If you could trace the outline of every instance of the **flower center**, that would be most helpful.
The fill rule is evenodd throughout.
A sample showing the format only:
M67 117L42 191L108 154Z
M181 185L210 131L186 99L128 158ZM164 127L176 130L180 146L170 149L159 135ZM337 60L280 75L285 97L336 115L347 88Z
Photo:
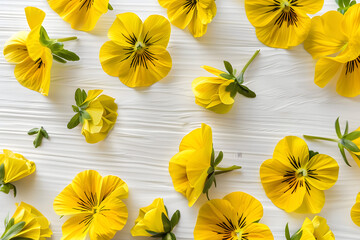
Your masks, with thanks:
M290 5L290 3L286 0L281 3L281 7L285 12L289 12L291 8Z
M140 53L144 51L144 48L147 46L143 43L138 41L138 43L137 41L134 47L134 50Z
M238 229L240 230L236 230L235 233L238 240L242 240L242 237L243 233L242 229Z
M305 169L301 168L296 171L296 176L299 178L308 176L308 171Z

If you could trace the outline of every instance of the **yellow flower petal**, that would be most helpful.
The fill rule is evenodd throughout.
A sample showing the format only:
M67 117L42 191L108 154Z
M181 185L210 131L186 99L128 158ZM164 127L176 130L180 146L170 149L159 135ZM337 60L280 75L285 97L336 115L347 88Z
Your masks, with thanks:
M35 7L26 7L25 10L25 12L28 24L31 29L33 29L39 26L39 25L41 26L44 20L46 15L44 11Z
M315 84L322 88L325 87L342 67L343 64L333 60L330 58L322 58L316 63L315 72L315 81L314 79Z
M219 95L220 99L223 104L230 105L234 103L234 98L232 97L230 92L226 91L226 89L230 84L234 82L234 80L228 80L219 87Z
M301 4L298 4L301 6L294 6L294 8L299 8L306 12L306 13L310 14L314 14L320 11L322 8L324 4L324 0L301 0Z
M336 90L339 95L346 97L354 97L360 95L360 83L359 79L360 75L360 71L359 67L360 61L360 57L358 57L358 58L343 65L342 71L337 82Z
M104 0L84 1L54 0L47 0L51 8L57 13L58 13L63 20L71 24L71 28L82 31L91 31L95 26L100 16L108 11L108 6L109 0Z
M305 184L301 185L285 181L284 175L289 171L291 172L292 168L290 168L279 161L270 159L265 161L260 168L260 175L261 181L267 196L276 206L288 212L292 212L298 209L302 205L304 196L305 196L306 192Z
M167 14L169 19L172 24L181 29L183 29L187 27L192 19L195 12L195 7L189 7L193 5L189 4L186 0L159 0L160 5L166 8L167 8Z
M280 8L276 9L274 9L274 1L272 0L245 0L245 9L247 17L251 24L255 27L263 27L268 25L269 24L280 14L281 10ZM268 14L271 13L273 14Z
M356 202L351 209L351 218L354 223L358 226L360 227L360 202Z
M36 168L35 163L26 159L22 155L14 153L10 150L4 149L2 154L0 154L0 165L4 164L5 173L4 180L3 178L4 183L9 183L17 181L35 172Z
M28 56L28 54L26 46L26 41L28 34L28 32L24 31L22 31L15 34L9 39L8 39L4 45L4 48L3 53L5 57L6 61L10 62L11 63L19 63L25 60Z
M214 95L218 93L220 85L226 82L225 80L215 77L197 77L192 83L192 88L194 95L198 98L205 99L209 99Z
M148 36L151 36L148 41L149 44L156 44L165 48L167 47L170 38L171 28L170 23L167 19L162 16L158 15L151 15L144 21L142 35L141 39L148 39Z
M188 26L188 28L190 32L194 37L199 38L197 37L202 37L207 31L207 24L203 24L202 19L199 15L199 13L197 12L195 12L192 19L191 20Z
M335 240L335 237L327 223L327 220L324 218L319 216L315 216L312 221L313 224L315 228L314 229L314 233L315 239L334 240Z
M91 214L87 213L82 213L74 216L70 218L63 224L62 229L62 235L61 240L70 240L75 239L80 240L84 240L89 230L89 220L84 222L84 218L85 219L91 219Z
M327 56L341 51L344 47L348 40L347 36L343 33L341 24L344 17L342 14L336 11L329 11L323 15L312 18L311 23L311 28L308 37L304 43L304 48L315 58Z
M349 38L350 39L351 39L355 37L358 37L358 30L360 27L360 18L359 20L360 14L360 4L358 3L349 8L344 15L344 19L342 22L342 28L346 35L347 34Z
M320 213L325 203L325 195L323 191L318 189L314 187L310 187L310 190L306 192L305 193L302 204L295 212L300 213L310 213L315 214Z
M294 168L294 163L300 166L305 166L309 159L309 150L307 145L305 141L302 139L298 137L294 136L288 136L279 141L275 148L273 155L273 159L278 161L282 163L282 165L286 166L289 168Z
M95 90L89 90L87 94L87 98L83 101L86 102L91 101L93 100L100 95L103 91L104 90L97 89Z
M225 71L219 70L218 69L208 66L204 65L203 67L202 65L202 68L209 72L210 73L211 73L219 77L221 77L220 75L226 72L223 72Z
M253 223L244 229L243 235L247 237L248 240L262 240L260 239L272 240L274 239L273 235L270 229L267 225L259 223Z
M198 12L198 16L201 21L203 24L207 24L211 23L217 12L217 9L216 4L214 0L199 0L197 6Z
M336 160L335 160L329 156L322 154L318 154L313 157L310 160L307 166L309 172L312 171L316 172L316 176L307 178L307 182L314 187L320 190L325 190L331 188L336 182L338 178L339 168L338 164L337 164Z

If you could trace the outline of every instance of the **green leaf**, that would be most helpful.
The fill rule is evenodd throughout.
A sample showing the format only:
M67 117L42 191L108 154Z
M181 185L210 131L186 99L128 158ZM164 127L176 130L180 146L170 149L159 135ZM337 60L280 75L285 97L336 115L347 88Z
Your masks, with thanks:
M17 189L16 189L15 185L8 183L11 185L11 189L12 188L14 193L14 197L16 197L17 193Z
M82 89L81 94L83 101L82 99L82 104L84 104L85 99L86 101L87 95L87 94L85 90L83 90Z
M314 152L316 151L309 150L309 159L310 159L316 155L320 153L318 152Z
M113 10L113 8L111 4L109 2L108 4L108 10Z
M165 232L167 233L171 231L171 223L169 219L165 214L166 213L162 213L162 221L164 229Z
M215 167L215 164L214 166L215 162L215 157L214 148L212 148L212 151L210 165L213 167Z
M43 135L39 133L36 137L34 141L33 142L34 147L36 148L40 146L42 142L43 136Z
M213 173L208 176L204 186L203 193L205 193L208 199L209 200L210 200L208 195L208 191L209 191L215 179L215 174Z
M38 133L39 132L39 128L34 128L28 131L28 135L33 135Z
M6 193L4 194L8 194L10 192L11 188L9 184L3 184L1 185L0 186L0 191Z
M220 151L216 159L215 160L215 167L219 165L223 159L223 153L224 152Z
M348 134L349 126L348 121L346 121L346 127L345 128L344 135L347 135Z
M5 167L3 162L0 166L0 182L2 182L5 176Z
M208 176L209 175L212 174L215 170L215 168L211 166L210 166L207 171Z
M285 229L285 234L286 240L290 240L290 233L288 224L287 222Z
M224 65L226 70L228 71L229 75L233 76L233 68L231 64L227 61L224 61Z
M13 226L8 229L4 235L3 234L2 240L8 240L15 236L24 228L25 224L25 223L26 222L22 221L18 223L13 225Z
M9 229L14 225L14 220L15 222L14 218L11 218L6 226L5 231L6 233L8 230Z
M225 79L230 80L235 78L231 75L226 73L221 73L220 76Z
M9 222L9 215L7 215L7 216L4 220L4 224L5 228L6 228Z
M61 56L59 57L63 57L57 53L60 52L63 50L64 44L61 42L55 42L49 46L48 47L52 52L52 53Z
M67 125L68 130L69 129L72 129L79 125L80 121L80 113L78 113L74 115Z
M75 101L77 106L80 106L83 102L85 99L83 99L83 97L82 92L80 88L78 88L75 92Z
M230 83L228 86L227 86L225 90L228 92L230 92L230 95L233 99L236 95L238 86L237 85L235 82Z
M246 97L251 98L255 98L256 96L256 94L247 87L243 85L239 85L238 92L239 93Z
M71 61L79 61L80 59L78 55L73 52L70 51L65 49L62 49L58 51L53 51L54 54L66 60Z
M171 223L171 232L175 226L179 223L180 217L180 212L178 209L172 216L170 221Z
M49 37L44 27L41 26L40 31L40 36L39 40L42 45L47 46L51 45L53 42Z
M72 105L72 108L74 112L79 112L80 110L78 109L80 108L74 105Z
M352 141L356 139L360 138L360 131L355 131L353 132L352 132L343 136L343 138L348 140Z
M338 137L338 138L342 138L341 129L340 131L339 117L336 119L335 126L336 133Z
M298 232L293 236L292 235L291 240L300 240L302 236L302 230Z
M49 139L49 136L46 130L42 127L40 129L41 134L47 139Z
M86 120L91 120L91 116L90 115L86 110L82 110L80 113L82 118Z
M358 146L354 143L351 141L347 139L342 138L340 141L341 144L348 150L352 152L360 152L360 150Z
M344 146L342 145L340 144L342 143L338 143L338 146L344 161L350 168L351 166L348 161L344 150Z
M163 233L159 233L149 230L144 230L153 236L150 237L156 238L160 238L161 236L161 238L165 236L167 233L161 232Z
M58 62L63 63L65 63L68 62L58 56L53 54L53 59Z

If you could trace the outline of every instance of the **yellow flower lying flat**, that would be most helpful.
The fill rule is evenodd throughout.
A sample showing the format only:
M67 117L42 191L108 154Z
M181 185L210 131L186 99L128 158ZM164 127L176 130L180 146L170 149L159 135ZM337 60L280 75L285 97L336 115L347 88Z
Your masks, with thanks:
M135 224L131 231L132 236L142 236L157 237L168 240L176 240L175 235L171 232L178 222L180 218L180 214L179 209L174 213L170 221L167 210L165 206L162 198L156 198L152 204L146 207L140 209L138 218L136 219Z
M323 154L319 154L309 150L305 141L300 138L293 136L287 136L279 142L275 148L272 159L267 160L260 166L260 178L266 194L275 205L287 212L310 213L319 213L325 203L325 196L323 191L332 187L336 182L338 178L339 167L336 161L329 156Z
M89 232L90 239L96 239L109 240L113 238L117 231L121 230L124 226L128 217L128 212L126 207L122 200L128 197L128 187L125 182L115 176L110 176L103 177L96 171L92 170L88 170L78 174L74 179L54 200L54 210L59 215L71 216L62 226L62 240L84 240Z
M110 40L103 45L100 50L100 60L103 70L108 74L115 77L119 77L120 81L129 87L142 87L149 86L162 79L168 74L172 66L172 60L170 54L166 49L169 41L171 29L169 21L165 18L159 15L152 15L147 18L144 23L141 20L135 13L124 13L118 15L112 26L109 28L108 36Z
M23 202L18 205L17 203L17 208L14 214L10 220L8 219L5 220L5 224L6 230L0 238L5 240L16 239L22 239L43 240L52 236L52 232L49 227L50 223L39 211L32 206Z
M115 124L118 116L117 111L118 108L114 98L112 98L106 95L100 95L103 90L89 90L88 95L84 90L76 89L75 96L76 105L71 106L76 113L70 121L67 126L70 129L75 128L79 123L83 124L81 133L85 136L86 141L89 143L96 143L105 139L108 134Z
M63 20L71 24L71 28L82 31L91 31L95 26L101 15L105 14L108 10L109 4L109 0L51 0L47 0L51 8L57 13L58 13Z
M16 196L16 187L11 183L19 180L33 173L36 169L35 163L26 159L21 155L13 152L9 150L4 149L2 154L0 154L0 191L8 194L10 190L14 189L14 196Z
M169 170L175 190L181 193L188 199L190 208L195 203L202 193L205 193L208 197L208 192L214 182L216 187L215 175L224 173L241 168L241 167L235 165L228 168L224 168L218 167L223 158L223 154L221 151L216 159L215 158L212 139L212 130L208 125L202 124L201 128L195 129L184 137L181 142L179 148L179 153L172 157L169 164Z
M181 29L185 29L187 26L191 34L195 37L202 37L206 33L208 24L211 23L216 14L217 10L215 0L158 0L161 6L167 9L167 14L169 19L172 24Z
M324 0L295 0L297 1L289 0L245 0L245 8L248 19L255 28L257 37L262 43L270 47L279 48L288 48L296 46L302 43L306 38L309 32L311 24L310 17L306 14L314 14L321 10Z
M200 208L194 232L194 240L224 239L231 240L238 240L242 239L255 240L273 240L274 238L269 228L265 224L258 223L263 215L263 208L261 203L252 196L242 192L234 192L229 194L222 199L212 199L206 203Z
M63 44L62 42L76 39L76 37L57 39L50 39L42 25L46 14L40 9L33 7L26 7L25 11L28 24L31 30L30 32L22 31L15 34L5 43L3 54L8 62L16 64L14 72L15 76L19 83L25 87L47 96L50 88L50 75L53 59L65 63L65 59L71 61L76 61L80 59L76 54L67 50L63 49Z
M337 78L337 85L336 90L338 94L347 97L354 97L360 95L360 83L359 79L360 71L359 67L360 57L360 33L356 23L360 17L360 3L351 7L344 15L336 11L330 11L321 16L313 17L312 24L309 36L304 45L305 48L314 58L319 59L316 64L315 71L315 83L320 87L325 87L339 72L340 74Z
M227 69L227 73L223 71L207 66L201 66L207 71L213 74L218 77L199 77L195 79L192 83L192 90L195 96L195 103L205 108L218 113L223 114L228 112L232 107L234 103L234 98L237 93L241 94L246 97L255 98L256 94L243 84L244 82L244 74L248 67L252 62L258 54L260 50L257 50L255 53L245 66L238 76L236 76L236 71L228 61L224 61L225 68Z

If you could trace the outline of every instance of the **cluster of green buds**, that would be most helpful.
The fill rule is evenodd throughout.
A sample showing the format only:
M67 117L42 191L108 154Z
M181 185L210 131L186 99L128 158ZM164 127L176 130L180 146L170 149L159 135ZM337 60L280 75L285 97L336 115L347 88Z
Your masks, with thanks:
M91 118L90 114L86 111L87 108L89 104L89 101L85 101L87 97L87 94L85 90L80 90L82 89L78 88L75 93L75 98L76 106L74 105L72 105L73 111L77 113L71 118L71 119L67 125L68 130L69 129L72 129L79 125L81 122L83 125L84 120L90 120Z
M15 185L12 185L14 184L4 182L5 174L5 166L3 162L0 166L0 191L5 193L7 194L11 191L9 190L13 190L14 194L14 196L15 198L17 193Z
M345 153L345 149L348 151L355 157L360 161L360 148L352 141L359 139L360 137L360 131L354 131L349 133L349 125L347 120L346 125L344 132L343 134L341 131L341 126L340 128L339 117L335 122L335 131L338 138L338 139L324 137L305 135L303 136L307 139L314 140L322 140L326 141L335 142L337 143L342 156L346 164L351 167L351 166L348 161Z
M297 231L291 236L290 233L288 224L287 222L285 229L285 234L286 240L300 240L302 236L302 230L300 229Z
M261 50L257 50L252 57L247 63L242 70L238 76L236 76L237 74L237 70L233 68L233 66L228 61L224 61L224 65L227 72L228 73L224 73L220 74L221 77L230 80L234 80L234 82L228 85L226 89L227 92L230 92L230 96L233 98L235 97L237 93L249 98L255 98L256 94L246 86L244 84L243 86L244 80L244 75L247 69L257 56Z
M172 233L172 232L175 227L179 222L180 218L180 211L178 210L172 215L171 219L168 218L165 213L162 213L162 221L164 229L164 232L159 233L148 230L146 230L148 233L152 235L152 237L157 238L162 238L162 240L176 240L176 237L174 233ZM169 215L166 206L165 205L165 209L168 216Z
M338 5L340 7L336 10L342 14L346 14L344 13L352 6L356 4L356 1L354 0L335 0L335 1Z
M36 134L35 140L33 142L34 147L36 148L40 146L44 137L47 139L49 139L49 136L46 130L41 126L40 128L34 128L28 131L28 135L34 135Z
M221 162L223 159L223 153L221 150L216 158L215 157L215 153L213 147L211 157L210 166L207 172L208 175L204 186L203 193L206 194L208 200L210 200L209 195L209 191L213 184L214 184L216 188L217 185L215 176L217 175L229 172L234 170L241 169L241 166L234 165L230 167L225 168L219 167L218 166Z
M14 237L22 231L26 223L23 221L19 222L15 224L14 221L16 221L12 217L9 221L9 217L8 217L4 219L5 230L4 232L0 238L0 240L31 240L28 238L18 237Z
M47 47L51 50L53 57L53 59L57 61L62 63L66 63L68 61L76 61L80 60L79 56L73 52L72 52L68 50L64 49L64 45L63 42L77 39L77 37L72 37L56 39L50 39L44 27L41 27L40 32L40 42L43 46Z

